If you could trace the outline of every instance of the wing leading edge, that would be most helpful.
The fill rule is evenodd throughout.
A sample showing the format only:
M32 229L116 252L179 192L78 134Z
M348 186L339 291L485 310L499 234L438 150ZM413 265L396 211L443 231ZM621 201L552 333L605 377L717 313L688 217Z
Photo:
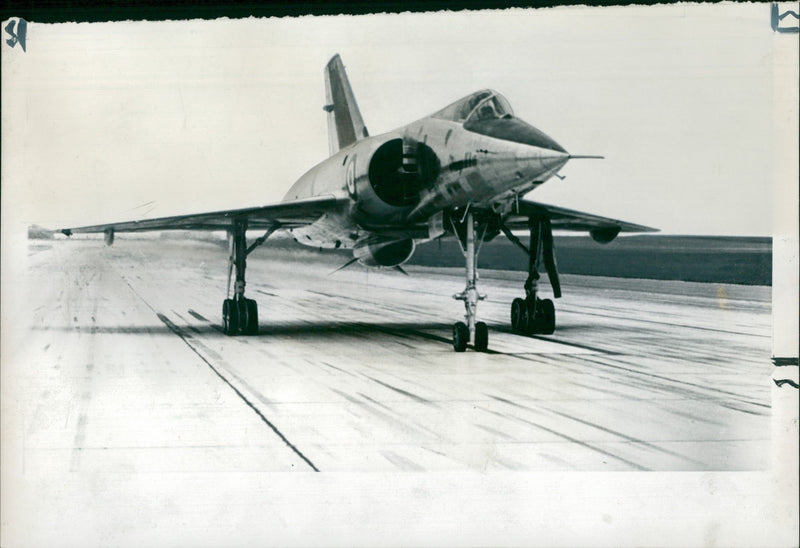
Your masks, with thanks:
M506 221L505 226L511 230L528 229L528 218L549 218L553 230L580 231L588 231L595 240L602 243L610 242L619 232L634 233L658 232L658 229L619 220L526 200L520 200L515 207L514 212Z
M348 201L330 196L324 196L257 207L138 220L61 229L60 232L66 235L81 233L120 232L130 232L160 230L188 230L211 231L229 229L234 221L246 220L249 229L292 228L311 224L326 213L339 208Z

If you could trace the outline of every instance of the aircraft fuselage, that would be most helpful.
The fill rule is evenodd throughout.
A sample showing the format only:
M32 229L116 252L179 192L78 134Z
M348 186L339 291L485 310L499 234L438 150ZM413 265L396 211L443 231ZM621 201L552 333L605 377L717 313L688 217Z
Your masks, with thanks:
M502 217L509 213L515 199L549 179L567 162L570 156L553 141L522 121L511 117L494 120L493 136L466 129L465 124L431 116L385 134L365 138L339 151L307 172L291 188L283 200L288 201L325 195L349 199L349 207L328 214L315 223L292 231L296 240L304 245L323 248L357 248L364 242L382 238L396 242L404 232L418 242L441 236L442 213L468 207L474 210L489 210ZM520 134L520 127L538 132L532 140ZM504 133L515 132L510 140L502 137Z

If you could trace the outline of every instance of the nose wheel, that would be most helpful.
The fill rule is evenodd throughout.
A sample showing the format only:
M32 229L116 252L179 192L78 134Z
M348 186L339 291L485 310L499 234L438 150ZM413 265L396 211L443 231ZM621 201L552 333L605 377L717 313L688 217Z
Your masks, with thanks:
M455 352L464 352L468 346L470 335L467 324L463 322L456 322L453 327L453 344ZM487 351L488 347L488 325L484 322L476 322L475 327L475 334L473 346L476 351L483 352Z
M454 299L463 301L465 306L465 322L456 322L453 327L453 347L456 352L464 352L471 340L474 351L485 352L488 348L488 328L486 323L477 321L477 305L478 301L485 299L486 295L480 295L477 290L477 258L483 238L482 234L477 249L475 243L475 229L473 215L468 210L464 219L466 226L464 233L464 243L462 250L466 260L466 287L460 294L452 295ZM459 234L453 225L454 233ZM458 242L461 246L461 238Z
M453 344L455 352L463 352L466 350L470 337L468 326L463 322L458 321L453 325Z

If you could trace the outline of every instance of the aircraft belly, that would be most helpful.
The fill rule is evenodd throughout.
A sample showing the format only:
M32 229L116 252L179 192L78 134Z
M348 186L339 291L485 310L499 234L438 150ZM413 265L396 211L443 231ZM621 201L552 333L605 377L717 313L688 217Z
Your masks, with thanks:
M330 249L352 249L359 236L359 228L346 214L338 213L336 214L326 214L317 221L309 225L291 230L291 234L298 243L311 247Z

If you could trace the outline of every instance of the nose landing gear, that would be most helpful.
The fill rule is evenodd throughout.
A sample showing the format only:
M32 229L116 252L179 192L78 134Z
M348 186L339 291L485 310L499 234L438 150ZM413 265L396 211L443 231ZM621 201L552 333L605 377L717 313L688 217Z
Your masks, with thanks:
M465 322L456 322L453 327L453 347L456 352L464 352L471 339L475 351L484 352L488 349L488 328L486 323L477 321L477 302L485 299L486 295L480 295L477 290L477 259L486 229L482 233L476 249L475 242L475 227L472 213L468 210L465 216L466 229L464 235L465 245L461 248L466 260L466 287L461 293L453 295L454 299L463 301L465 306ZM458 239L460 246L462 240ZM454 227L454 233L458 234Z

